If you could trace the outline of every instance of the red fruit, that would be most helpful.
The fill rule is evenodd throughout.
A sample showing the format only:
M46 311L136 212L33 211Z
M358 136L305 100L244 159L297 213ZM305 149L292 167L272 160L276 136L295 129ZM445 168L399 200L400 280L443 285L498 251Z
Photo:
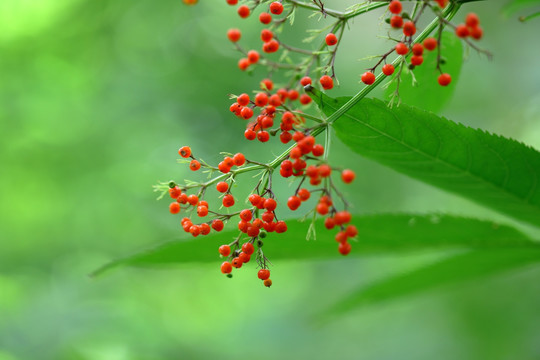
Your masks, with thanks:
M255 237L259 235L260 231L258 227L254 226L248 226L247 231L247 235L251 237ZM262 223L261 226L262 228Z
M299 189L297 194L298 198L300 198L301 201L307 201L310 197L311 194L310 193L308 189L302 188L303 189Z
M241 268L243 263L242 262L239 258L240 257L235 257L232 261L232 266L236 268Z
M429 37L424 40L423 44L425 48L426 49L430 51L434 50L437 46L437 41L435 38L431 37Z
M196 225L192 225L189 229L189 232L193 235L191 236L196 237L200 234L201 230L200 227Z
M201 233L203 235L207 235L209 234L211 230L210 226L206 223L204 223L200 225Z
M225 274L227 274L231 273L232 269L232 267L231 263L227 262L223 262L221 266L221 272Z
M254 64L258 62L260 57L259 53L258 52L254 50L250 50L249 52L248 50L247 56L250 63L250 64Z
M302 86L306 86L312 84L312 81L310 77L308 76L303 77L300 81L300 83Z
M438 77L438 83L442 86L446 86L450 84L451 82L451 76L445 72Z
M321 145L321 144L317 144L313 146L312 150L312 154L315 156L322 156L324 153L324 146Z
M181 208L180 209L180 204L177 202L173 202L169 205L169 209L170 213L175 214L179 213Z
M267 279L263 281L264 286L268 287L269 289L272 285L272 281L271 279Z
M256 206L259 202L261 198L258 194L251 194L248 198L248 199L253 206Z
M287 231L287 226L285 222L283 221L278 221L275 225L275 232L278 233L283 233Z
M219 248L219 253L223 256L229 256L231 250L229 245L221 245Z
M234 197L230 194L226 194L228 195L225 195L222 201L224 207L230 207L234 205L235 203Z
M395 15L390 18L390 24L392 28L398 29L402 27L403 25L403 19L402 17L398 15Z
M292 140L292 136L289 132L285 131L280 134L280 141L285 144L286 144Z
M267 269L262 269L258 271L258 278L262 280L266 280L269 279L270 275L270 271Z
M245 138L248 140L254 140L256 137L257 136L255 131L251 130L252 129L247 129L244 133Z
M332 217L328 217L327 219L326 217L324 224L327 229L331 229L335 227L336 224L335 223L334 219Z
M273 199L271 198L269 198L265 200L263 206L264 204L264 208L268 211L273 211L275 210L277 206L277 202Z
M246 243L244 243L241 248L243 252L249 255L251 255L253 254L255 250L253 244L248 242Z
M233 28L235 29L230 29L228 30L227 35L228 39L232 42L236 42L240 40L241 36L241 33L239 29Z
M274 214L270 211L266 211L261 215L261 219L265 222L268 223L272 222L274 218Z
M283 11L283 5L279 2L276 1L271 3L269 8L271 13L276 15L280 15Z
M265 131L259 131L257 134L257 139L262 142L265 142L269 141L269 137L270 137L269 133Z
M256 95L254 101L256 106L263 107L268 104L268 95L265 93L261 92Z
M219 219L214 219L212 222L212 227L214 230L219 232L219 231L223 230L224 226L223 221Z
M250 260L251 256L245 253L246 252L241 252L238 257L239 257L239 260L243 263L248 263Z
M476 40L480 40L481 39L483 35L483 31L481 27L479 26L475 26L477 27L470 28L470 36Z
M276 52L279 48L279 44L276 40L272 39L264 44L263 47L263 51L267 53L272 53Z
M184 204L188 203L188 195L184 193L183 193L177 198L177 202L182 203L180 204Z
M319 80L321 85L325 90L329 90L333 88L334 84L333 85L333 80L330 76L326 75L323 75Z
M328 46L332 46L337 44L338 40L335 34L331 33L330 33L326 35L325 39L326 43Z
M197 205L199 201L199 199L197 195L191 194L193 195L189 195L187 198L188 203L193 206Z
M316 209L317 213L319 213L321 215L326 215L329 211L329 206L325 203L319 203L318 205L317 203Z
M306 94L302 94L300 97L300 103L304 105L310 104L312 100L310 96Z
M264 12L259 15L259 21L264 24L269 24L272 20L271 14Z
M230 166L226 166L228 165L223 161L218 164L218 168L222 173L226 173L230 172Z
M232 5L236 5L238 2L238 0L226 0L227 4Z
M412 57L411 55L410 61L412 65L417 66L421 65L423 62L423 57L421 56L413 55Z
M191 151L190 147L186 146L184 146L180 148L178 152L180 153L178 154L184 158L190 157L191 155Z
M348 225L345 231L348 237L352 238L358 235L358 231L356 227L357 226L352 225Z
M244 165L245 161L245 157L242 153L238 153L234 155L233 158L234 165L239 166L240 166Z
M276 94L272 95L271 95L269 99L269 104L276 107L281 105L281 98Z
M256 227L257 229L261 229L263 225L263 221L262 220L257 218L253 220L252 226Z
M389 76L393 74L395 70L394 66L391 64L385 64L382 68L382 72L387 76Z
M338 250L340 254L344 255L344 256L349 254L351 250L351 245L347 242L341 242L338 247Z
M347 236L346 232L342 231L340 231L336 234L335 239L336 241L341 243L346 242L348 237Z
M216 188L218 192L224 193L228 190L228 186L229 187L227 182L219 182L216 186Z
M403 23L403 32L405 36L413 36L416 32L416 28L415 24L411 21L410 21Z
M468 13L466 17L465 24L469 27L473 28L478 26L480 22L478 16L474 13Z
M337 225L340 225L348 223L351 221L351 214L347 211L339 211L341 212L337 212L334 216L334 219Z
M273 39L273 32L267 29L263 29L261 32L261 40L266 43ZM268 88L268 90L271 90L271 88Z
M250 225L251 224L245 221L241 220L238 224L238 228L241 232L246 233L248 228Z
M201 200L203 201L199 201L198 206L202 206L209 207L209 205L207 201Z
M273 80L267 79L263 79L260 83L260 87L262 90L266 90L270 91L272 90L274 85L272 81Z
M406 44L399 42L401 43L396 44L395 48L398 55L405 55L407 54L409 49L408 48Z
M238 9L237 11L240 17L243 18L247 18L250 14L250 9L249 7L245 5L241 5Z
M244 71L245 70L249 67L250 63L248 59L246 58L241 58L238 62L238 66L240 70Z
M288 91L288 96L291 101L297 100L295 99L298 99L299 95L298 91L293 89Z
M287 204L290 209L294 211L295 209L296 211L301 204L301 201L299 197L295 196L290 196L292 197L289 197Z
M402 11L402 5L400 1L398 0L395 0L391 1L388 7L389 11L394 14L400 14Z
M198 160L193 159L190 163L190 165L189 166L192 171L196 171L200 169L201 165Z
M370 85L374 83L375 81L375 75L371 72L369 71L362 74L361 78L362 82L366 84L366 85Z
M469 29L465 24L461 24L456 27L455 32L456 36L463 38L468 37L470 34Z
M197 213L199 217L204 217L208 215L208 207L204 206L198 206L197 209Z
M343 182L348 184L352 182L355 178L355 174L354 171L347 169L346 169L342 171L341 177Z
M319 175L322 177L326 177L330 176L331 172L331 168L329 165L323 164L321 166L320 164L318 171L319 169Z
M422 44L418 43L417 43L413 45L412 50L413 54L419 56L421 56L423 53L424 48Z
M242 220L247 222L251 221L252 217L252 213L249 209L245 209L241 211L239 215Z
M169 194L171 198L176 199L181 195L181 189L177 186L176 186L172 188L169 188Z

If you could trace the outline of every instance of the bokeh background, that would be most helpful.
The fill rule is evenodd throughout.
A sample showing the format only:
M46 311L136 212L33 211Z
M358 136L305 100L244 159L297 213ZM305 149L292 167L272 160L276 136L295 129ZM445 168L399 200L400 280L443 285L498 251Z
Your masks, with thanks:
M280 149L241 141L243 124L230 115L228 94L251 90L265 74L260 68L252 74L241 73L236 66L238 55L224 36L229 27L240 27L244 44L257 44L261 25L253 18L242 21L225 1L201 0L197 6L187 7L178 0L1 0L0 9L0 360L39 359L279 359L540 359L540 267L535 266L472 282L450 286L395 301L363 307L322 325L316 321L324 309L355 287L431 262L446 254L441 252L304 262L280 261L273 269L274 286L268 291L250 271L242 271L231 281L222 277L216 264L184 266L165 270L121 269L99 279L89 279L88 273L113 258L183 236L165 201L157 201L151 186L159 181L189 177L187 166L176 164L178 146L189 144L206 161L217 162L220 151L243 152L258 160L267 160ZM482 44L496 55L492 62L469 51L455 95L442 113L451 119L512 137L540 149L540 78L538 38L540 19L523 24L501 13L504 0L465 5L460 18L469 10L479 13L486 34ZM355 205L355 213L398 212L445 212L495 220L512 225L540 240L540 232L466 201L410 179L350 152L336 140L332 156L335 162L357 170L357 184L345 190ZM352 23L336 62L342 85L333 94L353 94L359 89L358 78L370 62L360 60L389 46L376 37L385 33L378 14ZM304 12L297 14L295 28L281 35L297 42L308 29L320 26ZM333 1L331 8L345 9L352 1ZM291 191L282 183L282 194Z

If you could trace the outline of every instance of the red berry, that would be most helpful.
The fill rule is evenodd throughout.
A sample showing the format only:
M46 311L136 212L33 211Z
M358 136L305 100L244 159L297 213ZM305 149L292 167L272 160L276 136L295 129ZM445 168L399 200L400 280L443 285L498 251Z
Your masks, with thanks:
M209 234L211 230L210 226L206 223L204 223L200 225L201 233L203 235L207 235Z
M402 17L398 15L395 15L390 18L390 24L392 28L398 29L402 27L403 25L403 19Z
M276 52L279 48L279 43L275 40L273 39L263 44L263 51L267 53L272 53Z
M321 85L325 90L329 90L333 88L334 84L333 85L333 80L330 76L326 75L323 75L319 80Z
M250 63L248 59L246 58L241 58L238 62L238 66L240 70L244 71L245 70L249 67Z
M331 229L335 227L335 222L333 218L332 217L328 217L327 219L326 217L324 224L327 229Z
M240 257L235 257L232 261L232 266L236 268L241 268L243 263L242 262L239 258Z
M238 257L239 257L240 261L243 263L248 263L250 260L251 256L245 253L246 252L241 252Z
M467 14L465 22L467 26L473 28L478 26L480 22L478 16L474 13L470 13L468 14Z
M326 215L329 211L329 206L325 203L319 203L318 205L317 203L316 209L317 213L319 213L321 215Z
M312 149L312 153L313 155L319 157L317 156L322 156L324 153L324 147L320 144L315 144Z
M340 231L336 234L335 239L336 241L341 243L346 242L348 237L345 231Z
M423 62L423 57L421 56L413 55L412 57L411 55L410 61L412 65L417 66L421 65Z
M423 44L426 49L430 51L434 50L437 46L437 41L435 38L431 37L429 37L424 40Z
M275 1L277 2L272 2L270 5L270 11L272 14L279 15L283 12L283 5L279 2Z
M375 75L371 72L369 71L362 74L361 78L362 82L366 84L366 85L370 85L374 83L375 81Z
M258 194L251 194L248 198L248 199L253 206L256 206L259 202L261 198Z
M270 198L269 198L264 201L264 208L268 211L273 211L275 210L277 206L277 203L274 199Z
M227 182L219 182L216 186L216 188L218 192L224 193L228 190L228 186L229 187Z
M267 279L263 281L264 286L268 287L269 289L272 285L272 281L271 279Z
M214 230L219 232L219 231L223 230L224 226L223 221L219 219L214 219L212 222L212 227Z
M341 212L337 212L334 216L334 219L337 225L340 225L348 223L351 221L351 214L347 211L339 211Z
M304 105L310 104L312 100L310 96L306 94L302 94L300 97L300 103Z
M412 50L413 54L419 56L421 56L423 53L424 48L422 44L418 43L417 43L413 45Z
M225 274L227 274L231 273L232 269L232 267L231 263L227 262L223 262L221 266L221 272Z
M189 229L189 231L192 235L193 237L197 237L200 233L200 227L196 225L192 225Z
M306 86L312 84L312 81L310 77L306 76L304 77L300 80L300 84L303 86Z
M231 250L229 245L221 245L219 248L219 252L221 255L226 257L227 256L230 254Z
M287 231L287 226L285 222L283 221L278 221L275 225L275 232L278 233L283 233Z
M264 12L259 15L259 21L264 24L269 24L272 20L271 14Z
M289 132L285 131L280 134L280 141L285 144L286 144L292 140L292 136Z
M298 91L293 89L288 91L288 96L291 101L297 100L295 99L298 99L299 95Z
M180 211L180 204L178 202L174 202L169 205L169 209L170 213L175 214L179 213Z
M240 17L242 18L246 18L250 15L250 11L251 12L249 7L245 5L241 5L238 9L237 11Z
M189 195L187 198L188 203L193 206L197 205L199 201L199 199L197 195L191 194L193 195Z
M242 220L247 222L251 221L252 217L252 213L249 209L245 209L241 211L239 215Z
M270 271L267 269L262 269L258 271L258 278L262 280L266 280L269 279L270 275Z
M394 66L391 64L385 64L382 68L382 72L387 76L389 76L393 74L395 70Z
M204 206L198 206L197 209L197 215L200 217L204 217L208 215L208 207Z
M301 201L307 201L310 197L311 194L310 193L308 189L302 188L303 189L299 189L297 194Z
M253 254L255 250L253 244L248 242L246 243L244 243L241 248L243 250L241 251L247 254L247 255L251 255Z
M354 171L347 169L346 169L342 171L341 177L343 182L348 184L352 182L355 178L355 174Z
M266 211L261 215L261 219L265 222L268 223L272 222L274 218L274 214L270 211Z
M338 250L340 254L344 255L344 256L349 254L351 250L351 245L347 242L341 242L338 247Z
M260 57L259 53L258 52L254 50L250 50L249 52L248 50L247 56L250 63L250 64L254 64L258 62Z
M265 93L261 92L256 95L254 101L256 106L263 107L268 104L268 95Z
M399 42L401 43L396 44L395 48L398 55L405 55L407 54L409 49L408 48L406 44Z
M177 198L177 202L182 203L180 204L184 204L188 203L188 195L184 193L183 193Z
M171 198L176 199L181 195L181 189L177 186L176 186L172 188L169 188L169 194Z
M190 163L190 165L189 166L192 171L196 171L200 169L201 165L198 160L193 159Z
M295 196L290 196L292 197L289 197L287 204L290 209L294 211L295 209L296 211L301 204L301 201L299 197Z
M245 157L242 153L238 153L234 155L233 158L234 165L239 166L245 165L244 164L246 160Z
M226 0L227 4L232 5L236 5L238 2L238 0Z
M236 42L240 40L241 36L241 33L239 29L233 28L235 29L230 29L228 30L227 35L228 39L232 42Z
M269 137L270 137L269 133L265 131L259 131L257 134L257 139L262 142L265 142L269 141Z
M261 40L266 43L273 39L273 32L267 29L263 29L261 32ZM268 90L271 90L271 88L268 88Z
M483 35L483 31L481 27L479 26L477 26L470 29L470 36L476 40L480 40L481 39Z
M456 36L463 38L468 37L470 34L469 29L465 24L461 24L456 27L455 32Z
M251 130L252 129L247 129L244 133L245 138L249 140L254 140L256 137L257 136L255 131Z
M281 105L281 98L276 94L272 95L271 95L269 99L269 104L276 107Z
M253 111L252 109L248 107L244 107L243 109L242 107L241 114L242 118L246 119L246 120L252 117L253 115Z
M255 237L259 235L260 231L258 227L254 226L248 226L247 233L247 235L251 237ZM262 224L261 225L262 227Z
M445 72L438 77L438 83L442 86L446 86L450 84L451 82L451 76Z
M322 177L326 177L330 176L331 172L331 168L329 165L323 164L321 166L320 164L318 171L319 169L319 175Z
M338 40L335 34L331 33L330 33L326 35L325 39L326 43L328 46L332 46L337 44Z
M248 228L250 225L251 224L245 221L241 220L238 224L238 228L241 232L246 233Z
M226 194L228 195L225 195L222 201L224 207L230 207L234 205L235 203L234 197L230 194Z
M266 90L270 91L272 90L274 85L272 81L273 80L267 79L263 79L260 83L260 87L262 90Z
M190 147L186 146L184 146L180 148L178 152L180 153L178 154L184 158L190 157L191 155L191 151Z
M358 235L358 231L356 227L357 226L352 225L348 225L345 231L348 237L352 238Z
M405 36L413 36L416 32L416 28L415 24L411 21L410 21L403 23L403 32Z
M402 5L400 1L398 0L395 0L391 1L388 7L389 11L394 14L400 14L402 11Z

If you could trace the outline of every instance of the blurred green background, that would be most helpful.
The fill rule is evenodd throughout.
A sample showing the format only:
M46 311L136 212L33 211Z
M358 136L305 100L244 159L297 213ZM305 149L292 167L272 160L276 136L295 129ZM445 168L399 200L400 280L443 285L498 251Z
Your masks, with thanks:
M444 257L442 252L305 262L279 262L272 268L275 285L268 291L253 274L255 267L228 280L219 273L217 252L215 264L151 271L124 268L95 281L86 275L108 260L181 236L177 218L168 214L167 201L156 201L151 186L157 182L189 177L187 167L176 164L178 146L189 144L203 159L214 163L220 158L219 151L243 152L264 162L278 149L242 141L242 123L230 116L228 95L253 89L265 72L258 68L251 77L236 68L238 56L224 35L230 26L243 30L243 44L257 44L261 25L253 18L242 21L224 1L201 0L197 6L187 7L178 0L100 0L3 0L0 4L0 163L0 360L31 359L277 359L540 359L540 268L536 266L495 277L444 288L397 301L365 307L322 326L315 321L324 308L358 286ZM500 14L501 2L481 2L466 6L458 18L470 10L479 13L486 34L482 44L496 55L491 62L471 51L467 56L455 95L443 113L451 119L512 137L540 149L540 69L538 65L538 19L526 24ZM357 185L346 190L358 213L397 212L447 212L497 220L514 225L540 240L539 230L523 226L471 203L405 177L349 152L335 141L333 161L357 170ZM354 94L359 88L359 76L371 63L357 60L389 46L375 36L385 32L378 15L355 20L345 38L336 64L342 85L333 94ZM293 42L316 25L303 20L306 12L297 14L296 30L284 32ZM329 7L343 9L352 1L334 1ZM282 194L291 191L282 183Z

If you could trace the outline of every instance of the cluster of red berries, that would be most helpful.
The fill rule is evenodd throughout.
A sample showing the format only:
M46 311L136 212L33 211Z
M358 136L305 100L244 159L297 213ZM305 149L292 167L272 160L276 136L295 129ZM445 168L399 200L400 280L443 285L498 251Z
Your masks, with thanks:
M460 25L456 26L455 31L457 37L464 38L470 37L476 40L480 40L483 35L483 31L481 27L480 28L480 23L479 19L477 15L473 13L470 13L466 16L465 23Z

